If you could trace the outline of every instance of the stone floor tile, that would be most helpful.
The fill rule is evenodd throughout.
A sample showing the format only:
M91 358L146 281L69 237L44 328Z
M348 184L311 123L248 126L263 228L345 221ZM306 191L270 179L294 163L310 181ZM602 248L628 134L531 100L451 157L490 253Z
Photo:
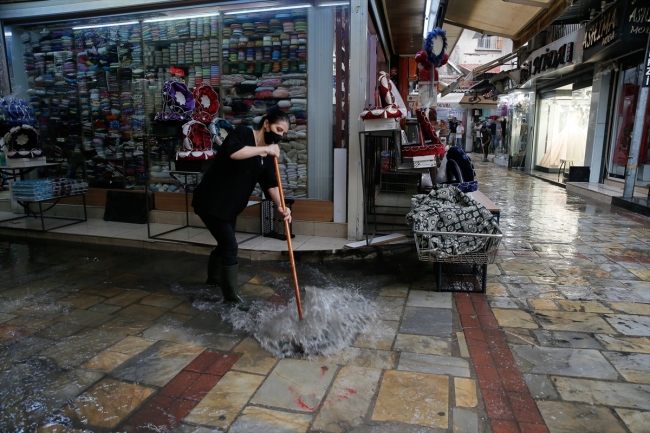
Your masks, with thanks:
M130 413L155 392L155 388L140 386L140 385L121 382L111 379L105 379L95 385L75 401L77 417L90 426L108 428L114 428Z
M541 299L531 298L527 300L535 310L559 310L559 308L555 301L548 299Z
M251 373L264 374L264 375L268 374L277 362L276 358L270 355L270 353L261 347L257 341L251 338L245 338L242 342L233 349L234 352L243 354L232 367L233 369Z
M399 333L398 332L394 347L394 350L398 351L425 354L447 356L451 355L451 338L430 336L405 334ZM464 337L464 333L457 333L460 334Z
M650 339L643 337L630 337L614 336L602 334L596 334L595 336L607 350L625 352L650 353Z
M167 309L171 309L183 302L181 298L175 297L166 296L158 294L151 294L140 300L140 304Z
M650 270L646 269L641 270L639 269L630 269L629 271L635 275L639 278L644 281L650 281Z
M358 367L388 369L392 369L397 360L397 352L393 352L386 350L367 349L358 347L349 347L342 350L338 353L327 357L321 356L317 358L319 362L324 362L329 364L350 365Z
M117 312L116 314L121 316L132 317L136 317L142 320L154 321L168 311L168 308L163 308L146 305L136 304L132 304Z
M559 395L555 389L553 383L547 375L527 374L523 374L524 379L529 390L533 398L537 400L554 400L559 399Z
M147 385L152 385L161 387L165 385L184 368L199 355L204 351L203 347L185 344L177 344L161 341L160 340L139 354L133 357L112 371L112 376L121 379L141 383Z
M470 377L469 362L461 358L422 354L417 354L409 352L403 352L400 357L398 370L424 373L441 374L463 377Z
M448 428L449 402L449 380L448 376L400 371L392 371L385 372L372 416L374 421L391 421L445 429Z
M184 324L188 321L192 319L192 316L175 313L171 312L167 312L157 319L155 321L162 324L166 325L175 326L180 326Z
M650 410L650 386L646 385L629 383L618 383L554 376L551 377L559 393L564 400L600 405L612 406L644 410Z
M628 314L650 316L650 304L646 304L623 302L612 302L610 305L612 309Z
M273 288L261 285L249 284L243 284L239 289L240 293L244 296L251 301L256 300L266 300L272 296L276 292Z
M532 346L513 346L513 353L516 357L517 363L522 372L542 374L552 374L566 376L584 377L614 380L618 377L618 373L598 351L589 349L555 348Z
M109 348L108 350L121 353L132 356L138 354L147 348L155 343L155 341L146 339L141 337L132 336L128 336L123 339L114 345Z
M474 379L470 379L457 377L454 377L455 401L456 406L469 408L477 406L478 402L476 390L476 383Z
M5 369L3 365L5 362L8 369L14 364L24 360L54 345L55 341L33 335L13 344L7 349L0 350L0 373Z
M429 308L452 309L452 293L413 290L409 293L407 301L407 307L425 307Z
M116 316L99 327L101 330L119 332L128 335L134 335L139 334L155 324L155 322L139 319L141 318L136 318L121 316Z
M54 360L60 368L70 368L75 367L92 358L107 348L123 338L122 334L106 331L91 329L91 330L78 333L63 340L57 344L41 352L41 355L46 356Z
M2 292L2 297L12 300L28 299L38 295L55 289L63 285L63 283L55 280L44 279L40 279Z
M460 356L463 358L469 358L470 356L466 338L464 333L462 332L457 332L456 334L459 347ZM439 353L437 354L444 355L449 355L446 353Z
M453 410L453 433L478 433L478 415L470 410L456 407Z
M123 292L104 301L105 304L114 305L118 306L125 307L149 295L145 292L134 290L124 290Z
M537 403L550 433L573 433L578 432L601 433L624 433L625 429L608 408L596 407L589 405L558 402L543 401Z
M62 315L56 320L80 326L88 326L97 327L103 324L113 318L111 315L97 312L75 309L67 313Z
M533 330L533 332L540 344L540 345L550 347L559 347L583 349L591 349L602 350L603 346L596 340L588 334L582 333L563 331Z
M508 296L508 294L506 288L502 283L496 282L487 282L486 287L486 295L491 296Z
M173 429L171 433L216 433L222 431L221 429L209 427L197 426L186 424L181 423Z
M378 296L375 300L379 309L380 313L380 317L384 320L397 321L401 320L404 307L405 299L400 297L388 297Z
M650 412L643 412L626 409L615 408L616 412L619 416L624 422L628 428L632 433L647 433L650 422Z
M650 354L634 354L615 352L603 352L604 355L628 382L650 384Z
M576 332L596 333L615 334L616 332L599 315L592 313L582 313L553 311L537 311L534 315L544 329L551 330L571 331Z
M557 303L566 311L575 312L598 313L610 313L613 312L598 301L582 301L562 300L558 300Z
M82 365L85 369L101 371L107 373L112 371L118 366L122 364L132 356L121 353L108 351L106 351L99 354L88 361Z
M364 423L372 399L377 389L382 370L349 366L344 366L339 372L313 425L313 429L326 432L341 433Z
M231 426L229 430L230 433L249 433L253 432L284 433L302 433L306 432L312 419L312 415L307 415L283 412L257 407L247 407Z
M294 359L282 359L276 366L250 402L257 404L306 412L314 412L320 403L336 372L336 366L332 364L326 364Z
M492 310L500 327L509 327L522 328L535 329L539 327L528 313L520 310L503 309L493 308Z
M505 336L508 343L515 344L524 344L535 345L537 344L529 329L511 328L503 328L502 331Z
M38 332L37 335L40 337L49 338L55 340L60 340L81 331L84 327L82 326L64 322L59 322Z
M190 413L185 419L186 422L208 426L217 427L224 430L229 427L255 391L264 380L264 376L231 371L225 374L221 379L194 409Z
M87 309L105 300L105 298L100 296L91 295L82 293L75 293L71 295L64 298L60 301L61 304L70 307L78 309Z
M162 340L175 343L188 344L220 350L226 351L230 350L234 347L241 341L241 337L220 335L216 333L204 331L200 332L186 327L176 327L157 323L142 333L142 337L154 340Z
M622 315L607 315L606 319L616 330L625 335L630 336L650 336L650 317L635 315Z
M408 288L409 290L408 284L402 283L395 283L381 288L378 296L391 297L398 297L403 298L407 297L408 293Z
M119 306L108 305L103 303L100 303L88 308L88 311L101 312L99 313L111 314L120 309L122 308Z
M354 344L355 347L383 350L391 350L399 324L399 321L381 321L368 332L360 334Z
M539 276L554 277L558 275L547 265L529 263L507 262L499 265L506 275L525 276Z
M489 297L489 304L491 308L510 309L517 309L521 307L511 298L509 297Z
M415 307L406 307L404 315L401 323L399 332L407 334L430 335L447 337L451 335L452 331L452 315L450 310L444 309L423 308Z
M10 320L18 316L15 315L13 314L0 313L0 323L2 323Z

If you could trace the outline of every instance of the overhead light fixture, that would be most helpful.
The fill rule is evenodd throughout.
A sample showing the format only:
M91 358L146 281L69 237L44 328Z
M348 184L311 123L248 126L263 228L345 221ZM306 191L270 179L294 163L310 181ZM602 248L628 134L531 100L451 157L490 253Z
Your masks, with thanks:
M318 4L318 7L325 7L344 6L349 5L349 2L328 2L326 3Z
M224 12L224 15L247 14L248 13L262 12L293 9L307 8L312 6L309 4L298 5L281 7L262 8L258 9L242 10L236 11Z
M139 21L129 21L127 22L114 23L102 24L97 24L80 26L76 26L72 27L72 30L88 29L92 28L105 27L109 27L127 25L139 24Z
M11 37L12 35L12 33L10 32L4 32L4 36L7 37Z
M146 19L142 21L146 23L168 21L185 19L198 18L217 16L219 15L219 12L212 13L201 14L191 15L178 16L168 17L156 18Z

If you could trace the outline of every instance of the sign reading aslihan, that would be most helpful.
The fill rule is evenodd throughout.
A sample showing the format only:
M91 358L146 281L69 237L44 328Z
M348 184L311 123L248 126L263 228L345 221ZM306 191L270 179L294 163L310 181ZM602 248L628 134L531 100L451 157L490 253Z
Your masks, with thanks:
M618 8L613 7L599 16L594 22L590 23L585 32L585 36L582 48L587 49L602 41L603 47L616 39L617 17Z
M636 7L632 12L629 17L629 22L632 24L630 29L630 33L635 34L646 34L650 33L650 13L650 7Z

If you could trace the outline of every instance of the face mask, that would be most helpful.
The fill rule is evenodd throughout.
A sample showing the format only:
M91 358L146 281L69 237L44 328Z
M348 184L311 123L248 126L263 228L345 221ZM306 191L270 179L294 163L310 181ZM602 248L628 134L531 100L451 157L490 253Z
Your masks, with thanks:
M269 132L264 132L264 140L266 144L276 144L280 141L282 140L283 136L272 131L267 131Z

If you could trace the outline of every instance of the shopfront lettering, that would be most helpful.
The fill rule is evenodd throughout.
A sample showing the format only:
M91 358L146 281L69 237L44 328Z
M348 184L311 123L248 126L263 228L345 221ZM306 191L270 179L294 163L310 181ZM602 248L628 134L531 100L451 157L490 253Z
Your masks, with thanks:
M613 33L610 34L603 38L602 43L603 47L604 46L612 42L615 38L615 34Z
M587 49L593 46L599 42L607 39L610 44L615 38L615 30L617 26L617 8L615 7L603 14L596 20L589 25L585 31L585 36L582 48Z
M561 45L557 50L551 50L546 53L536 57L531 61L530 75L536 75L543 71L550 69L557 69L561 64L570 63L573 61L573 51L574 42Z
M630 33L633 34L650 34L650 26L632 26L630 30Z
M650 7L638 7L633 10L628 19L630 23L650 23Z

